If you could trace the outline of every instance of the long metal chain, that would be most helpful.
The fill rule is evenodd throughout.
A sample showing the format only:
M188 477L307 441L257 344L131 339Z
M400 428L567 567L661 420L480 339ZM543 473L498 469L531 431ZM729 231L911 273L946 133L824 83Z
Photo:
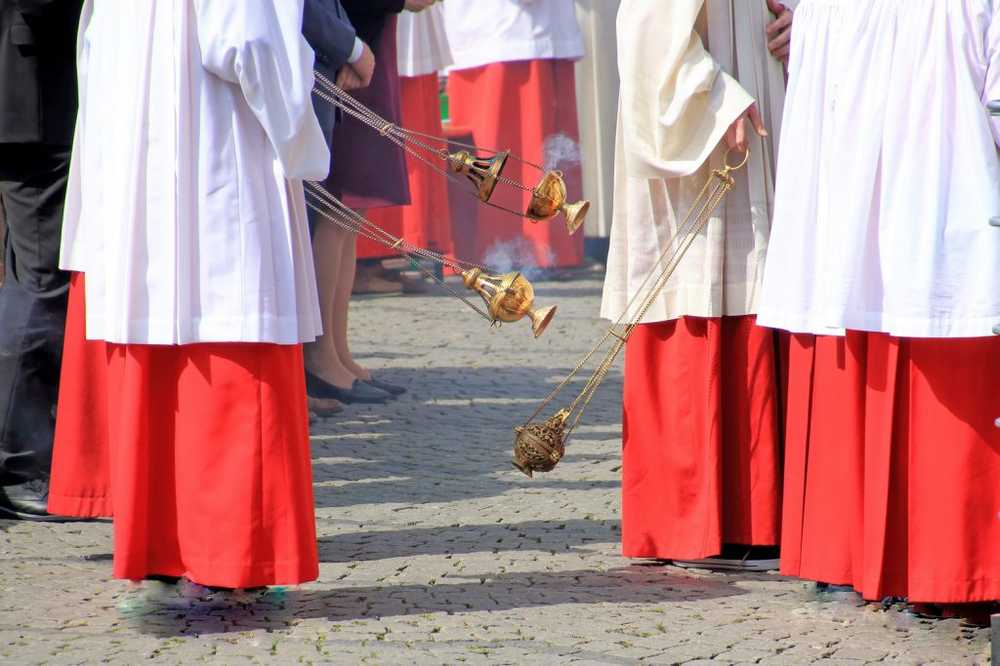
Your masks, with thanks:
M462 183L463 179L449 169L428 158L426 154L414 148L416 146L446 162L450 159L447 149L430 145L419 139L430 139L446 145L449 141L443 138L406 129L382 117L364 105L321 73L315 72L317 86L313 91L314 95L358 120L398 146L410 155L453 182ZM503 175L498 175L497 181L524 192L534 192L534 189ZM519 217L525 217L522 212L505 206L486 201L486 205ZM462 143L455 144L477 152L489 152L495 155L500 151L480 148ZM511 154L509 158L526 164L544 172L543 167ZM552 197L540 193L534 194L552 202Z
M480 264L459 259L415 245L403 238L393 235L375 224L356 211L347 206L320 184L315 182L307 182L306 191L325 204L339 211L341 215L346 217L353 221L355 232L363 235L367 238L408 255L415 255L432 262L441 264L459 272L475 268L488 271L486 267Z
M573 432L579 424L590 402L612 367L631 334L642 321L657 299L699 233L704 228L735 182L731 174L745 165L749 158L748 151L742 162L734 166L727 163L721 168L713 171L664 251L625 307L622 313L598 342L560 383L544 398L527 422L534 422L539 416L605 345L611 338L616 339L567 410L573 417L564 432L564 442L568 442Z
M389 128L387 131L409 138L423 147L431 151L439 150L417 141L417 137L444 144L449 144L479 152L498 154L503 151L498 149L488 148L446 139L442 137L405 128L389 122L364 105L346 91L338 86L319 71L314 73L317 84L335 97L338 101L328 100L339 107L347 105L370 118L376 123ZM509 158L542 171L546 170L543 166L536 164L517 155L511 154Z
M360 223L368 221L320 187L307 188L308 197L306 205L320 215L325 220L347 231L364 237L392 248L408 259L414 268L438 284L451 295L455 297L488 321L495 324L494 319L481 307L463 293L456 290L444 280L422 266L417 257L439 262L442 255L413 246L398 238L392 243L387 242L387 238L395 238L386 232L373 225ZM461 267L456 261L445 264L457 270ZM326 196L322 196L316 190L325 192ZM419 254L410 249L420 250ZM316 183L307 183L312 187Z

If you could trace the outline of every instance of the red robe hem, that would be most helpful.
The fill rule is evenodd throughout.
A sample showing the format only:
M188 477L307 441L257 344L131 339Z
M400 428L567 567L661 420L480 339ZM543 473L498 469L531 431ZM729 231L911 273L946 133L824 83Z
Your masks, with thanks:
M319 576L313 500L311 461L301 345L201 344L178 346L124 345L84 341L83 276L72 277L66 343L52 474L52 511L88 512L114 510L114 577L136 580L152 575L183 575L202 585L238 588L307 582ZM91 374L82 377L71 374L90 363Z
M780 543L781 450L778 426L774 333L755 325L753 316L706 319L693 317L639 326L632 334L626 347L623 428L622 508L622 554L627 557L670 559L697 559L720 554L723 544L771 546Z
M1000 338L940 339L897 338L883 334L848 331L846 338L794 335L790 352L784 525L781 573L831 583L852 585L865 599L876 600L891 596L927 603L972 603L1000 600L1000 482L1000 431L994 427L996 378L1000 373Z

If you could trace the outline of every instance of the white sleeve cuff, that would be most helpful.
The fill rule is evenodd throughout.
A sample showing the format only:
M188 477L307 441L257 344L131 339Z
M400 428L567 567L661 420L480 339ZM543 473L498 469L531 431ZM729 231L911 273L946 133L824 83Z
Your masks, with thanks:
M353 49L347 63L353 64L357 62L361 57L364 51L364 42L358 37L356 37Z

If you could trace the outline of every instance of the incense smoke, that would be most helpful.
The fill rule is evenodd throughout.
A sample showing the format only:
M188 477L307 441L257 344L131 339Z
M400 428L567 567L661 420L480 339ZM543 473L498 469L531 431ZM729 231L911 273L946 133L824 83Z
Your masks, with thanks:
M547 136L543 144L543 166L546 171L569 168L579 166L581 159L580 145L567 135L563 133Z
M487 250L483 263L492 271L503 273L518 270L529 280L537 279L543 276L544 272L535 259L537 249L534 244L523 238L517 238L510 241L498 241ZM546 264L554 264L555 257L551 250L546 246L540 249Z

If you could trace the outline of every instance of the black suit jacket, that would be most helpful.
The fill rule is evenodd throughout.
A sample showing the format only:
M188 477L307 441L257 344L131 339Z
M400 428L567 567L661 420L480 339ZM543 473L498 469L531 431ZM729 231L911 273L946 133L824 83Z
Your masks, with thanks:
M71 145L77 108L76 38L83 0L0 0L0 143L37 143L53 145Z
M347 63L353 50L356 37L356 32L339 0L306 0L304 4L303 27L303 35L316 54L316 70L332 81L336 81L338 71ZM337 110L325 100L314 96L314 108L328 144L332 141L333 132L338 116Z
M403 11L405 4L405 0L343 0L343 4L352 23L363 41L370 45L376 44L384 28L387 16L391 14L397 14Z

